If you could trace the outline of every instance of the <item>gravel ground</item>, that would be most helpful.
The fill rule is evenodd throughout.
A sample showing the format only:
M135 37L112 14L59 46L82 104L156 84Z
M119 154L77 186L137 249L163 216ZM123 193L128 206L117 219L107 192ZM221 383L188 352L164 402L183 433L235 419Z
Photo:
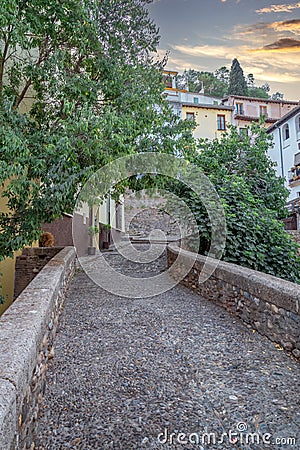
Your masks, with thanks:
M69 289L57 336L55 357L47 371L47 388L43 402L36 449L123 449L162 449L221 449L300 449L300 419L299 364L265 338L254 332L220 308L181 286L176 287L166 293L148 299L130 299L112 295L93 283L82 271L78 271ZM105 255L115 268L137 277L149 272L149 265L128 263L113 252ZM166 263L164 256L151 265L152 274L160 273ZM228 443L229 430L233 432L232 439L239 442ZM296 438L296 444L287 444L288 438ZM281 439L281 445L276 445L276 439Z

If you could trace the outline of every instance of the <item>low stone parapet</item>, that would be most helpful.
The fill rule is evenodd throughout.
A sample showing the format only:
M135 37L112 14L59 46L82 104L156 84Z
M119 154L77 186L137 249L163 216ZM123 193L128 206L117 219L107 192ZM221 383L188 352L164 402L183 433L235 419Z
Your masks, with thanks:
M26 287L35 277L50 260L60 251L65 247L33 247L27 248L27 247L22 250L22 254L16 258L15 269L14 294L14 299L17 298Z
M72 274L75 260L75 249L67 246L51 259L0 318L0 450L23 449L34 449L34 435L36 430L38 413L45 386L45 373L48 360L54 356L54 342L58 320L64 297L66 286Z
M202 255L197 255L196 260L192 269L181 283L195 291L205 298L220 305L233 315L237 316L254 329L279 345L298 359L300 359L300 316L299 312L300 302L300 286L294 283L280 279L276 277L236 265L220 261L217 268L211 277L203 283L199 283L199 275L207 258ZM168 263L172 276L176 279L181 280L181 266L172 271L172 266L180 251L182 264L183 267L191 258L195 259L195 255L170 243L167 250L168 256Z

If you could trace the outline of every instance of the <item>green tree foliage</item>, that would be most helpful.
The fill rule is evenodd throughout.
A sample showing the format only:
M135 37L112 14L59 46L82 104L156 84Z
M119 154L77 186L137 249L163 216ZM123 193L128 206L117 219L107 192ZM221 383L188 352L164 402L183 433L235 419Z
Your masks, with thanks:
M235 58L232 62L229 78L229 82L228 93L232 95L239 95L246 96L248 93L247 83L246 82L243 71L237 59Z
M204 172L215 186L220 197L225 211L227 224L227 242L223 259L227 261L280 277L295 282L299 280L300 259L297 254L297 246L286 232L280 219L286 215L285 206L288 194L281 179L276 176L274 166L267 155L270 139L265 130L257 125L253 125L249 130L249 135L240 136L236 128L232 127L221 139L211 142L204 140L199 140L199 152L195 157L194 161ZM206 211L202 203L194 194L175 183L174 191L185 200L195 215L199 226L201 237L200 253L206 253L210 243L210 225Z
M274 100L283 100L283 96L284 98L283 94L277 91L277 92L272 94L271 99Z
M149 18L146 5L151 0L105 0L98 2L91 0L6 0L0 4L0 180L9 210L0 214L0 258L11 255L16 250L38 238L42 223L51 221L65 212L72 212L78 189L95 169L119 156L140 151L156 151L177 152L177 147L183 148L193 144L188 122L182 122L172 116L162 96L161 64L155 64L151 55L158 43L158 30Z
M253 74L248 74L246 80L248 91L247 89L247 94L249 97L264 98L268 99L269 97L268 93L270 89L269 85L267 84L264 85L259 87L255 85L255 81L254 76Z
M255 86L252 88L248 88L248 96L251 97L266 99L268 99L270 98L268 94L264 88L263 87L259 87Z
M246 81L248 89L251 88L253 88L255 86L255 82L254 75L251 73L247 75Z
M230 73L229 69L224 66L222 66L222 67L218 69L214 72L214 76L226 86L228 85L229 81Z
M227 92L227 86L226 82L221 77L219 78L211 72L200 72L193 69L189 69L184 71L182 75L177 75L177 83L179 88L186 89L190 90L188 91L197 93L204 90L205 94L222 98Z
M270 94L269 96L270 88L270 87L268 83L266 83L262 85L258 87L259 86L253 86L252 88L248 88L248 96L260 98L270 99ZM283 94L281 94L282 96L283 98Z
M192 69L187 70L177 76L177 83L179 88L188 89L192 92L198 93L204 89L205 94L221 98L231 93L230 90L230 77L231 71L224 66L222 66L214 72L209 72L199 71ZM271 97L269 95L270 87L267 82L261 86L256 86L253 74L248 74L245 80L246 86L242 81L244 87L243 90L244 94L236 94L239 95L244 95L250 97L263 98L267 99ZM278 92L272 95L271 99L283 99L283 94Z

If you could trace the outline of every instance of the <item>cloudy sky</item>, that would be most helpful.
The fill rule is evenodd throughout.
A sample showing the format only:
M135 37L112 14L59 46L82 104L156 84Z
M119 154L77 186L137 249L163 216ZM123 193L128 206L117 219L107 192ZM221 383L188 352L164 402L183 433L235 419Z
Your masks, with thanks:
M160 29L161 40L159 51L161 55L168 51L170 52L167 68L181 72L185 69L192 68L199 70L212 71L224 65L230 68L232 58L238 58L245 74L253 73L258 85L268 82L271 87L271 92L281 91L288 100L300 100L300 2L292 2L284 3L278 0L155 0L149 8L151 17Z

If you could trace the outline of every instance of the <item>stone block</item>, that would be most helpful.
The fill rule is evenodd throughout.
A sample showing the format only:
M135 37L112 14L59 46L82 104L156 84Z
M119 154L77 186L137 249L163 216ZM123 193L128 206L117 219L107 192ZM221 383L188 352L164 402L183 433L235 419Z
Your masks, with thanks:
M44 379L47 360L44 350L53 345L55 325L49 330L49 323L55 324L65 285L70 275L72 265L75 260L75 250L69 247L64 249L52 260L53 262L50 266L46 265L33 281L28 285L22 293L0 318L0 449L4 450L14 448L14 437L20 440L20 446L24 445L26 439L31 439L32 416L36 410L35 406L41 397L44 386Z
M15 439L16 428L17 424L16 396L16 390L14 386L10 381L0 378L0 446L1 450L11 450L11 446Z

